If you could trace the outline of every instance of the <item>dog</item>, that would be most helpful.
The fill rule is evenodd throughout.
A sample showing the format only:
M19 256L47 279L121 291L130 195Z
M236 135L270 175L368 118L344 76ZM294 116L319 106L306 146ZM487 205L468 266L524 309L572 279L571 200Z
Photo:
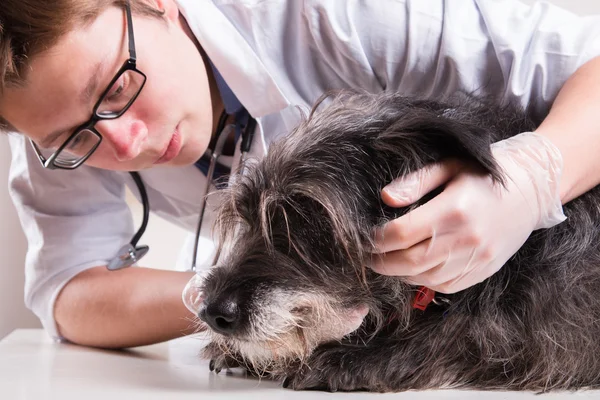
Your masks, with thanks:
M247 165L244 175L233 178L217 217L220 247L218 264L209 271L201 286L203 301L197 316L209 327L211 342L203 351L213 371L240 366L259 376L283 380L283 386L297 390L362 391L384 392L448 388L537 391L566 390L600 387L600 190L596 188L564 205L566 221L552 228L534 231L522 247L501 270L483 282L458 293L438 297L424 309L413 308L415 297L423 294L422 288L405 283L402 278L379 275L369 268L374 256L373 228L399 216L428 201L436 192L410 207L394 210L381 202L381 189L394 179L441 160L455 158L477 165L499 185L504 178L489 149L492 143L535 128L540 121L521 108L467 95L442 101L403 97L394 93L373 94L343 91L324 96L294 131L272 145L264 159Z

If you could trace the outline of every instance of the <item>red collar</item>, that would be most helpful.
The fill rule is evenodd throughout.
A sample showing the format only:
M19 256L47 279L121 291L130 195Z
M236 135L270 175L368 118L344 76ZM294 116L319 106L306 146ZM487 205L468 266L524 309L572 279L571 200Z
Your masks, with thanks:
M433 300L435 298L436 292L433 290L424 286L420 286L418 290L413 301L413 308L418 309L424 311L427 307Z

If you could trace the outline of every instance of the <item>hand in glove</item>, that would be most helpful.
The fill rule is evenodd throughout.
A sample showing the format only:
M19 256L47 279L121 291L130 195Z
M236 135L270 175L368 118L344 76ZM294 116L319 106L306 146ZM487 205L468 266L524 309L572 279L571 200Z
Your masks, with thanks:
M410 205L432 190L447 182L445 189L430 201L379 229L376 238L381 257L374 257L373 269L381 274L403 276L408 283L425 286L441 293L457 292L483 281L499 270L511 256L515 254L534 230L553 226L565 220L559 195L559 184L562 168L562 157L557 148L546 138L535 133L526 132L492 145L492 153L505 176L505 185L493 182L491 177L466 164L451 160L429 166L392 182L382 190L382 199L388 206L401 207Z

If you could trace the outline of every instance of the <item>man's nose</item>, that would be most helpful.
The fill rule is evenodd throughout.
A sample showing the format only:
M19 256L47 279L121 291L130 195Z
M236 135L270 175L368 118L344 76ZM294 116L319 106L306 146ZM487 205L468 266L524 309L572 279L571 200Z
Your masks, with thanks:
M142 150L142 146L147 139L148 135L148 129L144 122L138 119L130 118L125 114L118 118L111 120L103 120L96 123L96 128L102 136L104 141L107 141L113 149L115 156L119 161L128 161L133 159L139 155Z

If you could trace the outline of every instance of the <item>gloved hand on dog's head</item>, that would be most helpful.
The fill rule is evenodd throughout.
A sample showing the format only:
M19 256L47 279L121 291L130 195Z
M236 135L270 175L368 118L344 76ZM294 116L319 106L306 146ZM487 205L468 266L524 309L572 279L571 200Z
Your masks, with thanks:
M453 159L429 166L392 182L382 190L382 199L388 205L394 207L406 207L439 186L446 184L444 190L430 201L399 218L389 222L377 231L376 236L379 252L384 253L382 257L374 257L373 269L381 274L403 276L408 283L423 285L441 293L454 293L481 282L495 273L515 254L534 230L553 226L565 220L559 194L559 186L562 169L562 157L558 149L546 138L536 133L526 132L492 145L492 154L505 175L504 186L494 182L491 177L464 163Z

